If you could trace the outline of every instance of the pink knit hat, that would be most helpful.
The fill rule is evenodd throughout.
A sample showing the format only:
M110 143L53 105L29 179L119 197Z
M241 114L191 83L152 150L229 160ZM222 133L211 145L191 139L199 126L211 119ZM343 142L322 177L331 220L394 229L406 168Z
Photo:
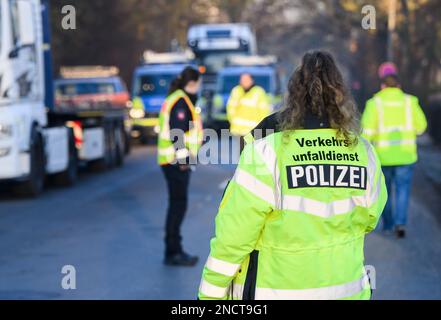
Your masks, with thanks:
M379 67L378 74L380 78L380 79L384 79L386 77L391 75L396 76L398 75L398 70L395 64L391 62L385 62Z

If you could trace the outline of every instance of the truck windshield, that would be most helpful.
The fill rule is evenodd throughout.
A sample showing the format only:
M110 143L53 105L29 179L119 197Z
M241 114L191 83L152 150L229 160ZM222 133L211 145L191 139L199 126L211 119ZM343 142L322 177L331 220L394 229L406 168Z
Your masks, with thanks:
M143 75L139 76L135 82L134 93L135 96L162 95L166 95L168 91L171 82L178 74L162 74L160 75Z
M240 75L233 75L229 76L223 76L220 80L219 89L218 89L220 93L227 94L231 93L232 89L239 84L240 79ZM262 87L267 93L271 91L271 79L269 75L253 75L254 80L256 85Z
M79 83L58 84L56 88L56 96L72 96L94 94L112 94L116 92L115 84L107 82L98 83L78 82Z

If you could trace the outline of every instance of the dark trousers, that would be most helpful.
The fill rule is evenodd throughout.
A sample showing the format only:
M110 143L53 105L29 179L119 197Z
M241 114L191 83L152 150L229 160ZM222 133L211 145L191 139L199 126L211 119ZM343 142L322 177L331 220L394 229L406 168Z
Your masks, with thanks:
M188 197L188 190L191 171L189 170L185 171L181 171L178 166L171 165L161 167L167 182L168 194L168 206L165 230L166 236L165 235L166 255L172 255L180 253L183 251L182 246L182 237L180 231L183 220L187 209Z

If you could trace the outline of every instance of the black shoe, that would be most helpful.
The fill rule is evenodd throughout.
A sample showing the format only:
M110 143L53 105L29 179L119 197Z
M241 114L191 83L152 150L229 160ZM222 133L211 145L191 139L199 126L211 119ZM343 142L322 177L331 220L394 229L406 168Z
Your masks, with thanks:
M191 267L196 265L199 259L197 256L192 256L184 252L178 254L167 256L166 257L164 261L164 264L170 266L180 266Z
M395 231L397 238L402 239L406 237L406 232L405 227L400 225L401 226L397 226Z

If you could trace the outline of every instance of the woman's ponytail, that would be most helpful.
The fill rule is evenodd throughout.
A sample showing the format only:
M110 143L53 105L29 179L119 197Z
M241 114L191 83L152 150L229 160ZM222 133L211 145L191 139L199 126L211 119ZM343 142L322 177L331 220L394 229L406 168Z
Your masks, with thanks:
M311 82L307 86L307 99L310 105L312 113L316 115L321 118L324 116L324 109L323 88L323 84L318 74L313 74L311 78Z
M178 90L182 90L186 87L189 82L194 81L198 81L200 77L200 75L199 71L190 66L188 67L187 67L182 71L180 75L173 80L170 85L168 94L170 95L171 94Z
M172 81L170 84L168 95L169 93L169 95L173 93L178 90L183 89L182 82L182 80L180 76L179 76L173 80Z

